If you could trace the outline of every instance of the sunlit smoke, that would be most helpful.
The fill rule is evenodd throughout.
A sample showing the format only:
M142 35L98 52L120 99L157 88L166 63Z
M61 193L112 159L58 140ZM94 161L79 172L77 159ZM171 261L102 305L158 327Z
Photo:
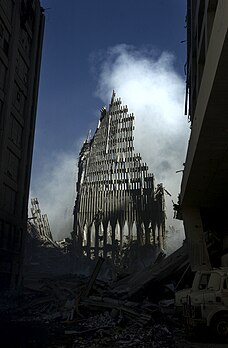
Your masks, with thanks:
M94 60L93 65L97 73L96 77L98 82L96 95L108 106L113 88L124 104L128 104L129 111L135 114L135 152L141 152L143 162L147 163L151 171L155 176L155 184L163 182L165 188L172 196L166 196L167 218L167 230L171 231L169 235L167 250L170 252L180 246L184 237L182 223L173 219L172 200L177 201L177 196L180 190L181 172L176 175L176 170L182 170L185 156L189 130L187 121L183 114L184 92L185 87L183 79L177 74L174 68L175 57L166 51L159 55L153 50L137 50L133 47L125 45L120 45L98 55L99 61ZM72 212L75 198L75 185L77 178L77 156L82 143L81 139L77 150L73 149L67 153L52 154L48 161L40 170L39 176L36 174L36 181L32 186L30 197L37 197L43 214L47 213L54 239L57 240L68 236L72 230L73 222ZM97 109L97 120L100 113ZM92 57L96 59L96 54Z
M131 46L123 45L119 45L110 49L102 55L99 56L99 62L97 62L98 76L98 85L96 95L108 106L113 88L121 98L124 105L128 104L129 112L133 112L135 116L135 152L140 152L144 161L148 164L150 171L154 173L156 182L157 183L163 182L166 190L171 193L172 197L166 196L167 220L167 226L174 226L177 232L173 234L172 249L174 249L182 243L183 237L183 230L182 223L173 219L172 200L176 202L178 194L180 190L181 172L177 174L176 171L182 170L186 151L189 129L186 117L183 116L184 93L185 86L183 80L174 69L175 57L166 51L159 55L154 50L142 49L140 51Z
M41 212L48 215L50 226L54 240L59 240L69 236L73 228L73 209L75 197L75 192L76 172L77 168L76 161L76 152L74 153L63 153L53 154L49 157L48 162L44 164L40 171L40 175L36 177L36 181L32 186L30 194L31 199L37 197L40 204Z

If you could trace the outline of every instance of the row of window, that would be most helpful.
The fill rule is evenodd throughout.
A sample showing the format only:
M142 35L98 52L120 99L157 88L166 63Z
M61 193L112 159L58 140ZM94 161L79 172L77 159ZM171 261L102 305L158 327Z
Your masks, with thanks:
M136 181L131 180L130 182L127 180L120 180L118 179L116 183L111 182L106 180L102 181L92 181L88 184L90 184L90 188L92 188L92 186L100 191L107 191L111 192L117 190L121 190L125 191L128 190L151 189L153 186L153 182L149 181L142 183L139 181L134 180ZM87 192L87 187L85 184L83 188L84 192Z
M28 58L30 57L31 50L32 44L32 39L29 34L25 28L21 28L20 32L20 36L19 40L20 44L23 49L23 51Z
M120 107L121 103L118 104L119 107L115 108L115 110L113 111L110 111L109 114L112 115L123 112L127 113L128 111L128 109L126 105L125 106L121 106ZM114 108L112 106L111 110Z
M92 154L95 156L90 156L90 163L93 164L110 163L125 162L129 162L127 163L134 162L140 162L142 159L140 153L133 153L129 156L120 152L116 155L116 151L114 151L110 154L109 154L101 159L97 160L96 156L96 155ZM96 158L95 160L92 159Z
M10 177L13 181L17 182L19 173L19 169L20 159L8 148L7 147L6 158L6 175Z
M9 138L15 146L16 145L20 150L22 146L22 140L23 128L21 124L15 116L11 113L10 122L11 127L10 128Z
M1 17L0 19L0 48L5 54L7 58L8 55L10 38L10 34L5 25ZM16 61L16 72L25 85L27 85L28 81L28 71L29 69L21 54L20 54L18 50L18 53ZM20 38L19 40L22 47L22 51L25 52L26 55L29 59L31 47L31 41L32 41L30 36L25 28L21 28L20 31ZM0 60L0 88L4 90L5 79L7 68L5 64L4 64L2 60Z
M190 120L193 121L193 115L195 110L197 97L199 92L201 82L205 63L206 56L211 34L216 10L218 1L214 0L209 0L208 2L202 1L197 2L198 6L197 8L194 0L191 4L192 8L192 15L188 14L188 38L189 44L191 48L190 56L188 58L189 62L188 71L188 81L190 89L190 99L189 112Z
M107 153L106 150L98 151L94 154L97 156L102 156L108 154L117 153L121 153L125 152L123 153L129 152L127 153L131 152L131 154L134 150L134 147L130 146L129 147L121 148L116 148L108 149Z
M109 115L111 115L111 124L114 124L112 125L117 126L119 124L123 123L127 123L128 125L133 123L134 119L134 115L132 114L127 114L127 116L122 116L121 118L120 113L124 112L121 110L118 111L113 113L114 112L110 112Z
M18 50L18 54L16 60L16 66L15 70L17 74L21 80L24 84L26 87L28 83L28 77L29 69L25 61L19 51Z
M110 137L113 133L114 136L116 133L124 132L128 133L129 132L131 133L134 129L134 127L131 123L129 126L118 128L120 127L111 126L110 129Z
M0 19L0 47L6 56L7 58L9 49L10 34L5 25L1 17Z
M114 145L118 143L125 143L129 141L129 142L134 140L134 137L132 136L120 137L116 137L110 136L108 140L109 140L108 143L109 146ZM104 142L104 140L98 141L98 138L94 143L95 146L106 146L107 144L107 138ZM102 140L105 137L101 137Z
M99 168L99 165L96 169L98 170L95 170L95 168L91 168L91 169L92 170L87 172L87 177L90 178L96 175L101 177L102 175L106 175L106 176L114 174L120 174L123 176L128 176L130 172L131 173L139 173L138 177L139 176L142 177L142 172L147 170L148 168L145 166L132 167L127 168L126 169L125 164L123 161L122 163L123 164L122 168L118 167L116 167L109 169L108 168L106 169ZM147 173L144 174L147 175Z
M26 97L23 91L17 83L16 82L14 83L13 98L12 103L21 116L23 117L24 113L25 103L26 101ZM5 86L6 78L7 68L1 59L0 60L0 89L4 90ZM28 71L26 68L25 71L21 73L24 77L24 84L25 82L25 76L27 76Z
M1 0L0 5L0 11L3 11L9 22L11 23L12 19L14 5L14 1L10 0Z
M3 90L4 90L5 86L6 78L7 68L5 64L4 63L0 57L0 89Z
M25 109L26 97L23 91L19 85L18 85L16 81L15 80L13 95L13 104L15 108L22 117L23 117Z

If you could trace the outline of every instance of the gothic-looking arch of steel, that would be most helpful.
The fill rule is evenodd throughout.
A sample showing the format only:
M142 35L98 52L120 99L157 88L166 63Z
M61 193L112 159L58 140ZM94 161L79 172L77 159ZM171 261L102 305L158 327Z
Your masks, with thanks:
M93 137L88 136L82 147L79 157L78 169L77 195L75 203L74 216L74 235L79 252L86 253L88 257L97 257L102 254L106 256L111 254L114 259L117 249L121 249L124 243L136 238L140 245L149 244L157 244L163 249L163 243L165 227L164 192L162 183L155 190L154 183L154 176L148 172L147 164L143 163L139 153L134 153L133 139L134 121L134 115L128 112L127 106L122 106L122 103L113 90L109 111L102 107L98 126ZM127 223L128 239L123 232Z

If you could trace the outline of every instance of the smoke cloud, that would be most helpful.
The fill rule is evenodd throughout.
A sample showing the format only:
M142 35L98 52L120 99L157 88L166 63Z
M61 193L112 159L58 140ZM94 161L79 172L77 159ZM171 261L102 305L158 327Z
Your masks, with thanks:
M177 73L174 68L175 58L171 53L165 52L159 54L156 50L144 49L138 50L131 46L119 45L109 49L105 52L96 52L92 58L93 69L96 74L97 88L96 96L105 104L109 104L113 88L121 98L124 105L128 105L129 111L135 114L135 152L140 152L143 160L149 166L150 170L155 176L155 184L162 182L167 190L172 196L166 196L167 229L170 233L167 239L167 251L171 252L181 245L184 237L182 222L173 219L172 200L177 201L177 197L180 190L181 173L176 174L176 170L182 170L185 157L189 129L186 117L183 116L184 93L185 88L183 79ZM77 180L77 167L76 158L82 143L80 138L77 142L77 150L73 149L66 153L53 153L40 170L39 175L34 175L35 181L31 189L30 197L37 197L43 214L47 213L54 239L58 240L67 236L72 231L73 221L72 213L75 197L75 184ZM97 120L100 112L97 110Z
M185 85L183 80L174 69L175 58L170 52L164 52L159 55L155 50L143 49L140 51L131 46L125 45L119 45L110 49L103 54L101 52L95 66L98 70L98 83L96 95L107 105L109 105L113 88L121 98L124 105L128 105L129 112L133 112L135 116L135 152L140 152L143 160L147 163L151 171L155 176L155 184L162 182L166 190L171 193L172 197L166 196L167 230L175 231L169 239L169 244L167 249L174 250L181 245L184 237L182 222L173 219L172 200L176 202L180 189L181 173L176 173L177 170L182 170L185 158L189 129L186 117L183 114L184 95Z
M40 204L41 212L48 215L50 226L54 240L59 240L68 236L69 236L73 228L73 211L75 196L76 170L77 170L76 157L77 152L73 153L53 153L48 160L41 168L40 175L36 177L30 193L30 197L33 198L37 197Z

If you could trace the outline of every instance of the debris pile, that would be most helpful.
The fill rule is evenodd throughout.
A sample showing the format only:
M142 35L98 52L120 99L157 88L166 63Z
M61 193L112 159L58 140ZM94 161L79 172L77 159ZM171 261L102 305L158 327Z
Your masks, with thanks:
M119 300L111 297L112 291L107 283L93 279L92 287L91 281L92 277L88 278L80 276L69 276L52 279L34 279L27 283L22 296L18 299L17 304L1 310L1 319L8 317L8 327L12 327L16 322L21 331L17 340L23 339L20 336L27 326L28 331L33 322L32 333L36 326L36 333L45 331L46 340L42 342L36 337L37 345L31 345L30 335L28 335L29 342L24 347L45 347L115 347L113 346L123 347L127 345L131 347L176 347L175 342L174 335L165 323L160 323L159 307L155 304L146 301L138 303L126 300ZM7 339L8 344L11 338L9 336L5 337L3 332L3 338ZM89 285L91 295L85 296L88 291Z
M17 328L20 328L20 332L16 330L13 338L20 342L26 337L20 335L27 328L32 334L28 335L26 343L23 347L91 347L152 347L173 348L178 347L175 336L176 329L173 325L172 299L173 293L169 293L168 301L161 289L165 287L164 277L168 267L179 269L178 265L185 265L184 251L182 250L167 261L162 255L158 256L155 264L122 279L117 281L107 281L99 277L106 265L103 258L99 258L90 276L72 274L56 275L36 273L27 274L24 281L24 289L21 296L7 307L4 302L1 308L1 319L8 322L8 328L17 324ZM164 272L163 276L158 272L158 268ZM3 338L7 339L9 345L9 336L5 337L3 331ZM31 340L35 341L32 346Z
M72 272L73 264L72 259L73 257L71 252L70 254L71 246L70 240L65 241L64 245L60 245L48 237L40 234L40 232L34 224L30 221L28 221L27 234L25 244L24 267L24 277L27 277L27 275L36 274L46 274L54 275L52 274L60 275Z
M95 347L140 347L168 348L177 347L175 341L174 336L169 330L165 324L157 324L152 326L148 326L143 328L138 326L137 323L129 324L124 326L124 328L112 320L111 323L114 325L110 326L106 326L109 321L110 323L110 319L107 318L103 326L99 326L95 325L88 330L83 331L79 331L76 333L80 336L74 340L73 347L84 347L88 346ZM94 320L98 320L101 318L93 317Z

